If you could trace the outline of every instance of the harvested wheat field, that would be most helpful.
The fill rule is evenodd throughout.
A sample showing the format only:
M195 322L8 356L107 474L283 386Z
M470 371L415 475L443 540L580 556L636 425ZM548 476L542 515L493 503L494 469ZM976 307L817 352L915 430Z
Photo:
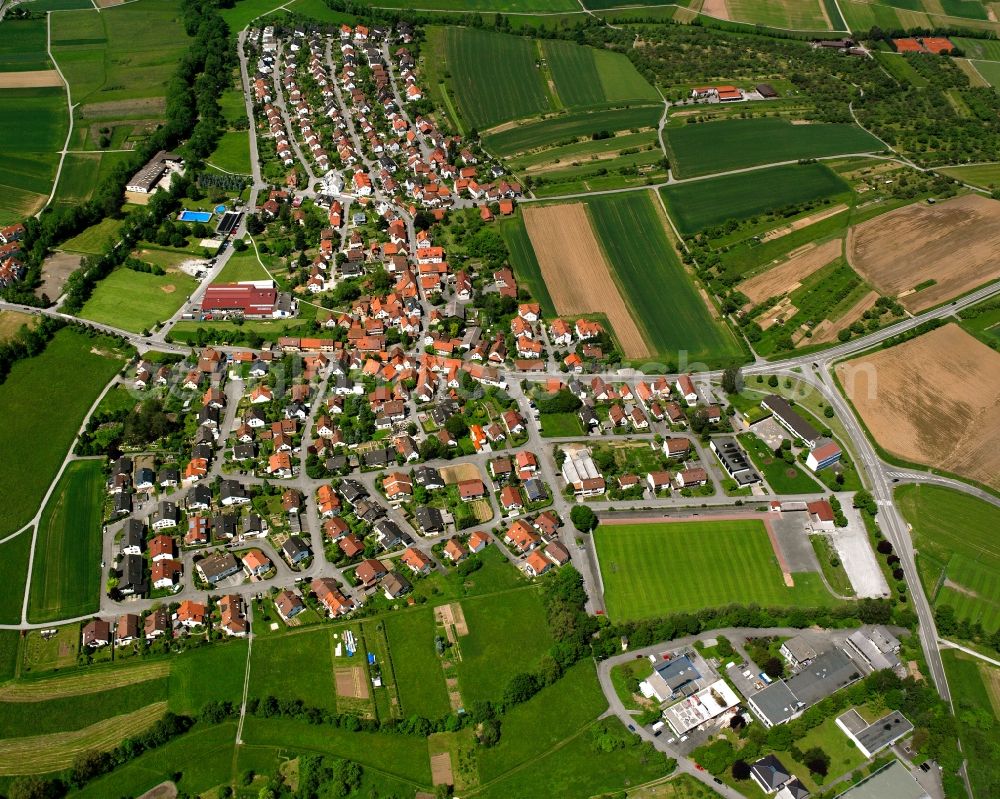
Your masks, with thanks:
M1000 489L1000 355L952 323L905 343L836 366L838 378L875 440L887 451L906 460L940 468Z
M643 358L652 355L614 280L592 228L584 204L575 203L540 207L524 207L524 221L545 282L558 314L565 317L598 312L606 315L627 358Z
M335 669L334 675L337 695L344 698L349 698L367 700L369 696L368 682L363 668L359 666L340 668Z
M737 285L736 289L746 295L754 305L772 297L788 294L800 286L803 280L841 255L842 247L842 239L834 239L818 246L810 244L796 250L788 260Z
M970 194L933 205L916 203L878 217L851 229L848 235L848 260L858 273L884 294L896 296L909 292L899 300L910 312L918 312L939 304L1000 276L1000 261L995 255L1000 246L1000 202L977 195ZM937 282L917 292L912 291L919 285L930 280Z
M53 70L40 70L16 72L0 72L0 89L36 88L47 87L63 87L63 82L57 71Z

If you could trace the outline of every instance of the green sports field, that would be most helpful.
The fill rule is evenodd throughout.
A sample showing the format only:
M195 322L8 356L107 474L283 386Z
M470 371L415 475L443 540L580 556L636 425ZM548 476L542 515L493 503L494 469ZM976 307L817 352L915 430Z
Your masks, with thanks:
M638 72L630 60L623 54L586 47L565 40L551 39L542 42L542 49L548 66L551 71L559 98L566 106L573 108L599 107L618 102L659 102L660 98L656 91Z
M104 323L135 332L139 332L167 319L173 315L197 286L197 280L177 270L161 275L138 272L120 267L98 283L92 295L79 314L82 318Z
M29 621L42 622L84 615L98 608L104 570L100 568L102 544L102 521L105 492L102 463L95 459L70 463L51 497L39 524L28 611Z
M9 426L5 433L5 450L19 454L14 458L0 459L0 495L5 499L0 505L0 538L19 529L33 517L73 440L85 414L109 381L123 365L123 359L111 347L112 341L101 337L92 338L71 329L63 329L58 332L41 355L16 362L0 389L0 418L17 419L18 423ZM108 355L94 354L94 348Z
M62 88L37 88L33 89L0 89L0 140L5 144L0 149L0 225L9 224L35 212L43 206L51 190L59 158L58 151L62 148L68 128L68 112L65 93Z
M450 74L449 87L465 120L473 127L483 129L510 120L531 116L551 109L550 99L537 65L538 51L534 40L480 29L449 27L444 29L445 56Z
M690 362L718 363L742 357L743 353L735 337L723 323L715 319L676 255L666 231L661 214L654 204L656 200L650 192L643 191L593 197L586 202L591 223L625 299L653 351L676 359L683 350Z
M948 605L954 608L957 618L981 623L987 632L1000 628L1000 544L995 533L1000 525L1000 509L993 505L950 489L923 485L906 485L896 489L896 499L900 509L912 529L914 545L918 552L917 565L926 592L935 606Z
M732 603L808 607L832 604L833 600L816 573L795 573L795 587L786 587L764 524L756 520L601 525L594 535L609 616L614 620L650 618Z
M732 219L742 220L767 211L784 208L795 204L848 194L848 185L824 165L815 163L803 165L786 165L720 177L675 184L660 190L678 230L687 235Z
M795 125L787 120L774 118L738 119L698 124L686 124L666 129L668 145L673 153L672 166L677 177L684 178L777 162L844 154L870 152L885 149L880 141L855 125L845 124L819 124Z

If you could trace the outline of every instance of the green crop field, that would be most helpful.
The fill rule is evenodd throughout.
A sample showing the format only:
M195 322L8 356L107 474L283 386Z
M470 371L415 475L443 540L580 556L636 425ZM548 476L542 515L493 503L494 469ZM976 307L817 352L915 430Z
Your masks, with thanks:
M818 606L831 604L833 600L816 573L795 573L795 587L786 587L764 525L756 520L603 525L594 533L609 615L613 620L642 619L733 603L772 606Z
M1000 186L1000 163L969 166L949 167L938 170L942 173L961 181L985 188L991 188Z
M41 355L16 362L4 383L0 385L0 418L17 419L19 423L9 426L5 434L5 449L18 454L16 458L0 459L0 496L5 497L0 509L0 538L19 529L33 517L73 440L85 414L109 381L123 365L122 356L110 349L111 341L100 337L92 338L70 328L58 332ZM93 353L92 349L106 352L107 356Z
M95 188L113 171L118 164L129 161L132 157L129 152L79 153L70 152L66 156L54 200L56 205L78 205L91 197Z
M995 61L1000 61L1000 40L994 39L976 39L961 37L950 37L952 42L961 48L967 58L980 60Z
M28 71L50 69L51 65L46 54L47 25L44 18L23 20L19 19L8 19L3 22L0 35L0 72L11 71Z
M160 276L120 267L98 283L92 295L79 314L82 318L104 323L135 332L139 332L167 319L173 315L197 286L197 281L185 273L174 271Z
M729 19L763 26L788 29L817 31L831 29L831 24L825 15L822 0L727 0L726 4L729 14Z
M1000 545L994 532L1000 524L1000 509L988 503L950 489L924 485L906 485L896 489L896 499L904 516L911 526L914 545L918 552L918 569L926 592L936 606L951 605L958 619L981 623L986 631L992 632L1000 628Z
M31 576L28 616L31 622L44 622L84 615L98 609L104 571L101 567L103 506L105 497L102 464L99 460L87 460L69 463L46 507L39 524L33 572Z
M553 644L539 590L531 588L476 598L465 598L461 603L470 634L459 639L462 656L456 665L461 693L466 708L479 699L500 700L508 682L516 673L537 669L540 659Z
M250 174L251 167L250 158L249 133L245 131L229 131L222 135L214 152L206 158L207 163L226 172L242 174Z
M628 108L564 114L539 121L520 125L504 131L488 134L483 137L484 144L489 151L501 156L509 156L532 149L565 142L569 139L586 137L603 130L613 131L649 128L656 129L663 107L656 105L647 105Z
M507 160L512 171L530 173L543 168L546 172L557 165L578 163L585 164L592 158L601 158L593 163L598 166L604 165L608 156L628 149L651 150L662 156L655 131L648 130L637 133L624 133L603 139L579 141L526 153Z
M0 597L0 623L15 624L20 622L27 576L28 561L31 549L32 531L29 529L15 538L0 545Z
M1000 89L1000 62L994 61L973 61L972 63L983 78L987 81L996 89Z
M461 115L473 127L484 129L506 121L531 116L551 109L549 96L536 63L538 52L535 42L530 39L478 29L450 27L444 29L444 53L450 73L449 87L457 102Z
M515 13L552 12L580 12L580 6L570 0L435 0L433 8L438 10L466 12L470 11ZM389 0L383 4L388 8L410 9L415 8L427 8L426 0Z
M10 629L6 630L0 630L0 682L3 682L14 677L16 673L20 634L18 630Z
M534 299L539 303L544 317L554 317L556 312L550 296L521 216L519 216L501 221L500 230L510 253L510 261L518 281L526 286Z
M405 614L391 614L383 620L400 700L401 711L404 718L416 715L432 719L443 717L451 712L440 659L435 652L436 627L432 609L428 607L417 612Z
M822 164L780 166L703 180L692 181L664 187L661 191L670 213L681 233L687 235L732 219L741 220L769 210L778 209L805 202L844 195L849 191L847 184Z
M46 201L51 190L59 158L58 152L63 146L68 126L68 114L65 93L61 88L37 88L33 89L0 89L0 139L4 144L0 151L0 226L16 221L39 210Z
M284 635L256 637L253 648L250 675L249 696L260 698L271 696L281 699L301 699L306 705L336 710L336 705L331 648L332 634L326 627Z
M677 177L684 178L777 162L842 154L878 151L885 148L880 141L857 126L848 124L820 124L794 125L783 118L739 119L699 124L687 124L666 129L668 144L673 153L672 165Z
M638 72L633 64L625 55L583 46L565 40L552 39L544 41L542 45L547 64L553 76L559 98L567 107L582 108L606 105L619 102L658 102L660 98L656 91Z
M689 360L716 363L743 355L733 333L715 319L676 255L653 197L648 191L594 197L586 202L591 223L612 268L622 293L653 351L675 357L682 351L687 351Z

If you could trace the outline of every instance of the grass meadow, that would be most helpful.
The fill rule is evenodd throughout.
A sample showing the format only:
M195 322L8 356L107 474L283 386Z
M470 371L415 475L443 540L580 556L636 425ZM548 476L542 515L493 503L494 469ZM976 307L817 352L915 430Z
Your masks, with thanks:
M1000 669L960 651L944 649L941 654L953 700L963 747L966 753L968 776L974 796L995 796L1000 788L1000 756L995 745L995 731L1000 719Z
M381 620L389 643L389 649L403 718L418 715L433 719L439 718L451 712L441 662L435 651L436 626L432 608L428 607L405 614L392 614Z
M1000 88L1000 62L994 61L973 61L972 63L983 78L995 89Z
M0 683L12 678L16 675L20 634L18 630L8 629L10 630L0 630Z
M654 205L655 199L648 191L593 197L586 202L591 222L623 295L652 350L673 358L686 350L689 360L716 363L742 357L742 351L735 337L724 324L716 319L677 257L667 233L661 213Z
M608 109L589 112L578 112L559 115L538 121L530 121L512 128L484 135L482 140L487 150L501 156L509 156L576 137L586 137L603 130L629 130L637 128L656 128L663 108L658 105L646 105L623 109Z
M71 153L66 156L54 200L55 205L78 205L90 199L96 186L100 184L119 164L126 163L132 158L132 154L125 152L85 153Z
M460 690L466 707L476 700L499 700L510 679L519 672L534 670L553 642L539 591L533 588L462 600L461 604L470 633L459 639L462 660L456 664Z
M68 126L68 118L65 94L62 88L35 88L31 89L0 89L0 139L4 144L0 151L0 225L9 224L35 212L45 203L51 190L59 159L58 152L63 146Z
M676 177L685 178L776 162L883 150L884 146L880 141L857 126L848 124L817 124L795 125L787 120L774 118L738 119L698 124L685 124L666 129L668 145L674 156L671 161Z
M726 176L671 185L660 190L671 216L682 235L688 235L731 219L742 220L770 210L779 209L809 201L835 197L848 191L848 185L824 165L815 163L803 165L786 165Z
M15 363L5 382L0 385L0 417L19 420L6 431L5 446L18 457L0 459L0 496L5 497L0 509L0 537L20 529L34 516L45 493L73 441L86 412L123 363L122 357L110 348L108 339L90 337L71 329L63 329L56 334L42 354ZM106 354L94 354L95 348Z
M776 458L772 450L753 433L745 433L738 436L741 443L748 453L755 466L776 494L799 494L820 493L824 490L796 464L789 465L782 459Z
M901 511L912 528L914 545L918 552L917 565L925 590L935 606L952 605L958 619L981 623L984 629L991 632L1000 628L1000 545L995 534L1000 524L1000 509L988 503L950 489L925 485L908 485L897 488L895 496Z
M279 636L259 637L255 639L251 661L249 696L261 698L271 695L279 699L302 699L307 705L335 710L336 703L331 650L331 632L329 628L321 627Z
M738 520L649 524L603 525L595 532L595 542L600 564L609 616L614 620L650 618L732 603L774 606L814 606L831 604L833 600L816 573L794 574L795 587L786 587L764 524L757 520Z
M112 218L105 218L98 223L86 229L76 236L64 242L60 248L61 250L89 255L101 255L107 246L117 241L122 222Z
M230 701L238 705L242 699L248 644L245 638L189 650L172 658L168 697L169 709L176 713L197 714L206 703L213 700ZM255 641L255 647L265 639L259 639Z
M0 597L0 623L15 624L20 622L27 576L28 561L31 549L32 534L30 529L23 532L15 538L0 545Z
M228 131L221 136L215 151L206 158L207 163L223 171L241 174L250 174L251 169L250 158L249 135L248 131Z
M96 459L70 462L46 507L39 524L28 611L29 621L42 622L78 616L97 610L104 572L100 567L102 540L103 507L105 495L102 462Z
M138 272L127 268L119 268L101 280L79 314L82 318L104 323L135 332L139 332L167 319L175 313L197 286L197 280L182 272L175 271L162 275Z
M991 61L1000 61L1000 40L994 39L975 39L963 37L950 37L954 44L961 48L967 58Z

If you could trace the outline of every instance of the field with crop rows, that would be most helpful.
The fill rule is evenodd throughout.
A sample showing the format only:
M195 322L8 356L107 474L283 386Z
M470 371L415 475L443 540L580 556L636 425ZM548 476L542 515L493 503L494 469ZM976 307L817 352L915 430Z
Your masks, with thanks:
M567 106L573 108L597 107L620 102L659 102L659 96L653 87L641 76L628 58L622 54L579 45L565 40L551 39L543 42L542 47L548 67L551 71L559 98Z
M762 118L683 125L666 129L668 145L673 154L672 165L677 177L684 178L771 163L852 153L872 152L885 149L880 141L855 125L843 124L813 124L797 125L783 119Z
M781 166L668 186L661 190L669 211L681 233L687 235L731 219L742 220L768 210L777 209L808 201L834 197L849 192L847 184L822 164Z

